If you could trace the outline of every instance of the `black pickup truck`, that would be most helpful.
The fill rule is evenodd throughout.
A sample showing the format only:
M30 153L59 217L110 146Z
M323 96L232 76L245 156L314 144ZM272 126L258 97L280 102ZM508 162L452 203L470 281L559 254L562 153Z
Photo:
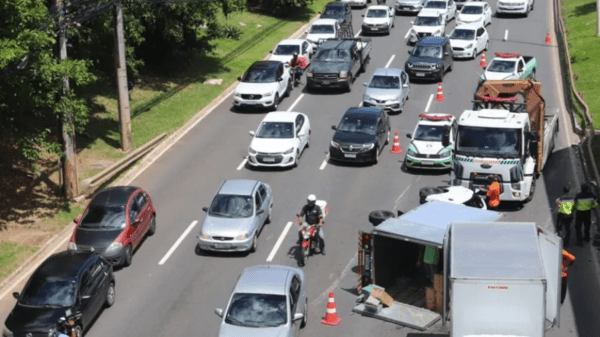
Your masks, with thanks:
M350 39L333 39L324 41L318 48L310 65L306 70L307 78L307 89L311 90L318 87L329 88L342 87L350 91L354 77L366 68L372 47L372 43L370 38L354 38Z

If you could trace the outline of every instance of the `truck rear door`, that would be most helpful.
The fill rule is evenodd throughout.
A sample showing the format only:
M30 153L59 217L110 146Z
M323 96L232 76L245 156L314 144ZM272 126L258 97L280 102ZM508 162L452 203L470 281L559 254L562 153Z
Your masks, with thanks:
M545 271L547 280L546 299L546 319L550 322L559 326L560 316L560 309L561 275L562 253L562 240L556 235L539 227L538 228L538 241L543 264Z

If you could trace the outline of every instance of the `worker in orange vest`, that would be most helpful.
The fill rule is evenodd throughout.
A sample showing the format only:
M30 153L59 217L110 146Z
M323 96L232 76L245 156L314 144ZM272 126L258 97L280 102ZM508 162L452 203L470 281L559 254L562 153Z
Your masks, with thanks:
M563 254L562 265L562 274L561 295L561 304L563 303L566 296L567 286L567 279L568 273L567 275L568 267L577 259L571 254L563 249L562 254Z
M487 178L490 184L488 187L484 187L483 190L487 191L488 209L493 210L497 210L500 203L500 196L501 192L500 189L500 185L496 176L497 175L491 175Z

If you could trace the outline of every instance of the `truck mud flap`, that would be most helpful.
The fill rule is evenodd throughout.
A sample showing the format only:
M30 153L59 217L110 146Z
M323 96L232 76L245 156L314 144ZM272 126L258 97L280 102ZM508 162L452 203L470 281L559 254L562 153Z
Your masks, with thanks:
M377 318L388 322L397 324L419 330L424 331L441 319L440 314L429 310L408 305L399 302L395 302L391 307L384 307L376 313L370 311L366 309L364 304L359 304L351 310L364 316Z

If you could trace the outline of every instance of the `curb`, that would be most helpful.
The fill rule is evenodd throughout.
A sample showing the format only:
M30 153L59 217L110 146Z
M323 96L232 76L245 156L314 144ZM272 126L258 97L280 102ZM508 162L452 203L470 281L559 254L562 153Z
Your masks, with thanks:
M197 113L181 127L175 131L145 156L136 164L132 167L120 178L110 184L110 186L128 185L151 164L156 160L171 146L175 143L192 128L211 112L215 108L231 95L240 81L235 81L205 107ZM36 253L31 256L4 280L0 284L0 290L2 290L19 277L22 272L28 267L34 265L36 269L42 261L38 261L42 255L48 254L48 251L52 251L53 246L69 237L73 231L74 222L72 222L41 246ZM303 25L288 38L296 38L300 37L313 21L319 17L319 13L308 22ZM267 54L262 60L267 60L271 54ZM7 295L5 293L0 299Z

